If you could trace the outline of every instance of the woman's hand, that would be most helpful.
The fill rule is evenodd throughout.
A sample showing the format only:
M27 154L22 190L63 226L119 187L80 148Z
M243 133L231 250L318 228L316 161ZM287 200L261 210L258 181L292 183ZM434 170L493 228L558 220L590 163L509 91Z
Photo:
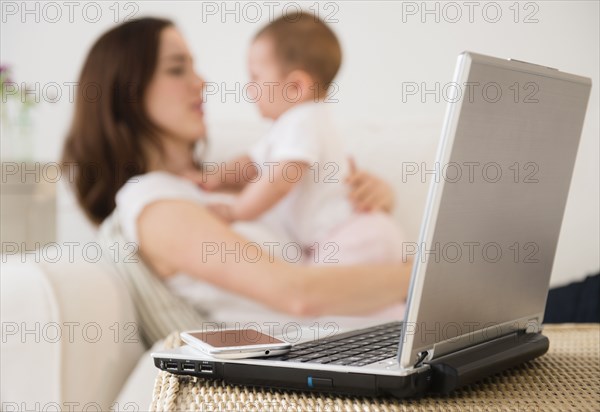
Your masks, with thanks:
M380 211L391 213L394 207L394 193L392 188L387 182L380 178L363 170L357 170L354 159L350 158L351 171L345 182L350 186L350 192L349 197L355 208L358 212Z

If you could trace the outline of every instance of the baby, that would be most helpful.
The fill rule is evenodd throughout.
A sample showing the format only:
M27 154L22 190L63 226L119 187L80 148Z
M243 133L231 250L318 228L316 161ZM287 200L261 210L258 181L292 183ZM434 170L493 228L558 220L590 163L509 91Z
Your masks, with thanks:
M265 26L256 36L249 50L249 70L254 87L247 87L257 93L252 97L263 116L274 121L269 133L246 155L227 162L224 173L203 174L200 185L209 191L235 186L242 190L232 204L213 205L212 210L227 222L256 219L266 214L271 215L291 239L300 244L305 252L304 263L310 264L341 263L347 264L392 262L401 260L401 236L393 220L383 212L356 213L349 200L345 180L351 168L341 139L337 134L328 112L327 93L341 64L341 48L336 36L326 24L306 12L282 17Z

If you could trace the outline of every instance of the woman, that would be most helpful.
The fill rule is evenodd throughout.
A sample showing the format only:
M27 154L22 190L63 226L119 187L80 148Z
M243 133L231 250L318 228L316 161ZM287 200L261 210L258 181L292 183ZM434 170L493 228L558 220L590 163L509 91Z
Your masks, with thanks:
M297 316L344 315L364 314L405 300L411 263L346 267L324 266L305 267L271 259L263 253L257 261L251 262L233 257L224 259L221 255L200 253L200 245L217 244L229 250L249 243L204 208L201 191L181 176L198 167L194 159L194 147L205 138L201 96L205 82L194 71L192 58L181 35L170 21L160 19L146 18L123 24L104 34L91 49L81 73L73 125L65 144L63 162L78 164L73 182L79 202L91 220L99 224L115 210L124 227L129 239L138 243L140 255L156 276L165 281L183 272L197 282L205 282L257 301L273 309ZM349 178L354 204L361 209L392 209L391 192L385 183L363 172L356 172Z

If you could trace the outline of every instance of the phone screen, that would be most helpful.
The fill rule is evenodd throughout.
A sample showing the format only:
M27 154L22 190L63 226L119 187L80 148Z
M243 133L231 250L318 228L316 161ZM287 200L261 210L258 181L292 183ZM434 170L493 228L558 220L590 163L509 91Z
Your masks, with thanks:
M246 346L270 344L280 344L287 343L271 336L252 329L242 329L240 330L229 330L205 332L201 332L189 333L189 335L206 343L214 347L220 348L234 346Z

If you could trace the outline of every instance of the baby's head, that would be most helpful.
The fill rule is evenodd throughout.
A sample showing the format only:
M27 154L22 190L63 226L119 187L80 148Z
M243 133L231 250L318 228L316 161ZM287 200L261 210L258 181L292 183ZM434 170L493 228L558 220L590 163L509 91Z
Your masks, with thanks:
M256 36L250 48L248 63L251 80L260 86L260 93L254 88L247 88L258 93L250 98L257 102L262 115L267 118L276 119L291 107L302 102L319 100L325 97L329 88L341 65L341 47L333 31L322 21L309 13L301 12L286 15L275 20L263 28Z

